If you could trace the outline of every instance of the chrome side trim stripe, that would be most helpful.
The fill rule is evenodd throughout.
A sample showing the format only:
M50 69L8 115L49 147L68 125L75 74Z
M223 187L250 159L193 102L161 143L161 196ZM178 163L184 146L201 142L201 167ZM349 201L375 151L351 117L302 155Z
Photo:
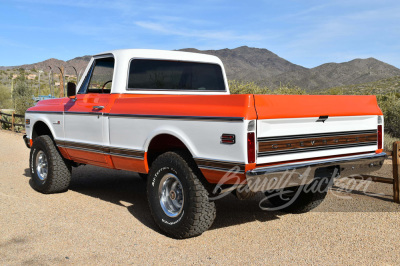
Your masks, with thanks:
M45 114L62 114L65 112L61 111L26 111L26 113L30 113Z
M122 157L126 157L143 159L144 157L145 152L141 150L137 150L121 148L117 147L109 147L109 153L112 155Z
M199 116L185 116L163 115L149 115L127 114L112 114L106 113L103 115L111 117L122 117L120 118L126 117L130 118L147 119L158 119L179 120L196 120L211 121L215 121L236 122L243 122L245 118L241 117L221 117Z
M139 159L143 160L144 158L144 156L138 156L130 155L115 153L108 153L112 156L123 157L128 158Z
M71 149L84 151L96 153L104 154L104 152L100 150L91 149L87 148L83 148L74 146L62 145L57 144L58 147L66 148L67 149Z
M238 173L244 173L245 171L245 164L244 162L224 161L215 160L211 159L199 158L194 158L195 161L199 168L212 170L228 172L229 171L234 171Z
M82 143L69 141L59 140L55 140L57 146L60 147L70 149L80 150L89 152L100 153L107 155L139 159L144 159L144 157L145 151L141 150L129 149L117 147L97 145L95 144Z
M83 143L61 140L55 140L57 146L64 148L84 151L98 153L108 155L128 158L139 159L144 160L145 151L143 150L128 149L119 147L96 145L94 144ZM236 173L245 173L245 162L226 161L222 161L210 159L200 158L194 158L199 168L213 170L217 171L226 172L232 171L236 169Z
M101 112L64 112L64 114L69 115L91 115L101 116L105 115Z
M48 111L26 111L29 113L37 113L54 114L77 115L94 115L98 116L99 115L111 117L126 118L150 119L155 119L178 120L187 120L204 121L208 121L239 122L243 122L245 118L241 117L223 117L201 116L196 116L162 115L153 115L131 114L116 114L96 112L75 112L65 111L67 112L59 111L54 112Z
M245 172L246 171L238 170L238 171L234 169L220 168L208 166L200 165L197 166L201 169L214 170L214 171L227 172L231 171L236 173L240 173L244 174Z

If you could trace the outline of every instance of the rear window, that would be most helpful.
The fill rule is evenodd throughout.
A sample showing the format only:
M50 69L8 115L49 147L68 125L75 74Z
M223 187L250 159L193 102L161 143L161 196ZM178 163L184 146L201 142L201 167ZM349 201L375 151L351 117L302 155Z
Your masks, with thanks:
M224 81L221 67L216 64L189 62L159 60L135 59L131 61L129 72L128 89L135 90L178 90L201 91L225 91Z

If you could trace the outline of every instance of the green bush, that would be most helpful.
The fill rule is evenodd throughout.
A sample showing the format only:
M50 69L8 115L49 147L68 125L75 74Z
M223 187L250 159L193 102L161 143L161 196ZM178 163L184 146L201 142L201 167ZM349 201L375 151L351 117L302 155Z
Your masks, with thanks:
M304 95L308 93L304 90L296 86L292 87L286 86L282 87L281 87L273 91L273 94L288 95Z
M7 109L12 107L12 104L11 91L3 85L0 85L0 109Z
M270 90L266 87L261 87L256 84L253 82L247 82L232 80L230 80L229 83L230 93L233 94L271 94L271 90Z
M385 131L389 133L395 137L400 137L400 101L399 97L395 94L391 93L392 94L382 95L377 95L378 103L384 115L385 121L384 120L385 126Z
M256 84L253 82L247 82L232 80L229 81L229 86L231 94L275 94L296 95L300 95L307 94L306 91L296 86L291 86L289 85L283 86L277 89L272 91L268 87L264 86L260 86Z
M12 122L12 117L10 116L3 115L2 114L1 119L7 122ZM1 124L1 128L7 130L11 129L11 124L5 123L2 122ZM9 110L7 111L2 110L3 113L11 114L12 112L12 111L10 112Z
M17 114L24 115L26 110L30 107L34 105L33 94L33 92L31 88L29 88L24 77L26 75L21 75L17 78L16 83L13 92L12 91L13 98L15 102L15 111Z
M393 142L400 141L400 139L392 136L393 135L391 135L387 133L385 133L384 136L384 150L387 151L392 151L393 149Z

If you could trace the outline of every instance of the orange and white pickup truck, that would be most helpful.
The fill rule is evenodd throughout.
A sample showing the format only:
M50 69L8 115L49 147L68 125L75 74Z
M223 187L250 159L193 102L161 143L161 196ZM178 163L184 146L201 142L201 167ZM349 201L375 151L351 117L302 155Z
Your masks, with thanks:
M326 196L326 190L302 189L312 185L321 188L335 177L366 173L380 168L386 155L383 151L383 116L374 96L277 95L230 95L223 64L217 57L193 53L170 51L127 49L107 52L93 56L78 85L69 82L67 90L68 97L41 101L26 111L26 131L25 142L30 149L30 165L33 187L41 193L54 193L66 191L70 184L72 168L84 164L136 172L147 181L147 194L150 211L156 223L166 234L176 238L184 238L200 235L211 226L216 215L215 201L218 196L227 192L236 194L241 199L258 192L264 192L273 206L292 212L303 212L314 208ZM284 190L284 197L274 195L273 191Z

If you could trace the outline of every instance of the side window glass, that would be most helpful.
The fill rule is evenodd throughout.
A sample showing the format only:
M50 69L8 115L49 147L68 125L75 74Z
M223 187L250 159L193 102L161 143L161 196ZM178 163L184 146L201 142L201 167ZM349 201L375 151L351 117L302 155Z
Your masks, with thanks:
M102 58L95 60L93 65L83 83L78 93L111 93L111 88L114 69L114 58Z
M94 61L90 69L89 70L87 75L82 83L82 84L78 92L78 94L86 94L87 88L92 74L95 63Z
M91 79L90 80L87 92L90 93L109 93L111 92L111 88L114 69L114 58L104 58L96 60Z

